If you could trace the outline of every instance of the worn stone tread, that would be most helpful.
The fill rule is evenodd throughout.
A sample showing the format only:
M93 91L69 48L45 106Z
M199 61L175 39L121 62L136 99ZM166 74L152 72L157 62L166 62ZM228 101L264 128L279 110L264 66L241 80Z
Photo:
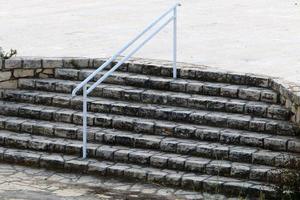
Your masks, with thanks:
M197 65L188 63L183 63L177 62L177 74L178 78L183 78L188 79L205 81L226 83L235 84L248 85L266 88L270 86L270 82L269 77L266 76L248 73L244 73L225 71L220 69L216 69L201 65ZM173 77L173 63L168 61L157 60L149 59L132 58L129 60L122 64L117 70L118 71L143 74L148 75L167 77ZM88 69L86 68L96 69L110 58L91 59L88 66L86 58L84 65L80 62L83 60L77 60L71 59L68 63L64 63L63 68ZM113 66L122 58L118 58L109 65L104 69L109 69Z
M168 110L169 115L176 116L181 115L176 113L177 111L188 113L197 112L197 109L178 107L173 106L134 102L98 97L89 97L88 102L93 105L88 107L91 111L102 112L115 112L115 114L119 114L132 115L137 113L150 114L150 116L142 116L145 117L151 117L156 110L158 116L162 117L160 110ZM72 98L70 93L61 93L64 91L56 92L48 92L36 90L11 90L7 89L2 91L2 95L3 99L8 100L21 102L38 103L42 103L47 105L51 105L65 107L70 107L78 109L82 109L82 97L80 96L75 97ZM259 117L284 120L289 116L289 111L281 106L272 104L269 105L265 103L257 102L249 102L251 103L229 101L226 105L226 112L248 114ZM217 106L217 100L214 100ZM259 109L264 106L263 110ZM144 107L148 107L145 109Z
M101 84L88 96L95 96L128 101L139 102L154 104L158 104L203 110L207 110L223 112L233 113L238 113L262 117L281 119L288 119L292 114L290 111L277 104L271 104L262 102L241 100L222 97L215 97L202 95L182 93L148 89L122 85L106 84ZM77 86L78 81L70 81L55 79L21 79L19 82L19 87L23 89L30 89L54 92L65 92L70 94L73 88Z
M34 78L20 78L16 89L0 89L0 161L39 167L52 168L96 175L115 176L142 182L153 182L178 188L205 192L210 191L236 195L250 199L261 196L260 192L265 192L268 199L276 198L276 193L283 182L300 177L300 127L293 123L300 113L285 108L290 102L276 92L282 90L270 78L251 74L224 72L194 65L178 64L178 79L172 79L172 68L169 62L154 63L138 59L128 61L89 94L87 119L88 129L88 159L77 158L82 154L82 91L75 97L71 97L72 90L98 66L103 63L103 59L65 58L59 61L59 69L53 69L51 78L32 76ZM41 67L48 63L41 60L32 61L18 60L21 67L37 64ZM107 71L102 71L88 85L92 84ZM111 69L111 64L105 70Z
M207 140L210 141L218 141L229 144L240 144L253 146L266 147L276 150L287 150L297 152L299 148L297 142L287 146L285 145L292 140L288 137L272 137L268 134L243 131L202 126L158 120L139 118L109 114L95 113L89 113L88 118L88 124L91 126L95 126L119 129L120 130L126 130L138 133L143 133L150 134L183 138ZM71 109L65 109L47 106L40 106L31 104L0 101L0 114L5 115L46 120L53 120L57 122L64 122L78 124L82 124L82 113ZM272 138L275 143L272 143Z
M253 197L258 197L262 193L263 193L270 198L275 196L275 186L269 183L253 181L246 181L241 179L194 173L186 173L178 172L175 170L167 170L130 164L116 162L100 161L93 159L87 159L83 160L76 156L53 153L38 152L36 151L5 148L0 147L0 157L1 161L11 163L27 165L50 169L64 170L68 171L92 174L96 174L102 176L114 176L135 179L152 183L156 183L164 185L175 186L198 191L215 191L217 187L220 193L240 195L249 195Z
M116 71L109 77L105 81L105 83L134 86L144 88L156 89L161 90L167 90L177 92L181 92L195 94L200 94L216 96L222 96L226 97L260 101L274 103L278 103L278 94L272 90L264 88L242 85L237 85L225 83L219 83L199 81L187 79L174 79L170 77L162 77L147 75L143 75L135 73ZM94 70L86 69L81 69L81 70L69 68L58 68L55 73L55 77L58 78L72 80L79 80L81 81L88 77ZM104 70L97 75L93 80L95 81L99 79L102 75L108 72Z
M276 152L262 149L258 147L249 147L237 145L229 145L220 143L203 141L197 141L190 139L181 139L168 136L146 135L139 133L135 133L104 128L88 127L88 141L93 143L115 145L120 145L128 147L148 149L149 150L156 150L167 153L176 153L182 156L194 156L212 159L217 159L226 160L234 162L238 162L254 164L261 164L270 166L292 168L296 168L300 167L300 156L297 154L284 152L282 149ZM16 132L22 132L42 136L78 140L82 140L82 127L80 126L66 123L27 119L15 117L0 116L0 128L3 129ZM290 148L294 148L300 141L290 140L291 144ZM277 140L270 136L270 141ZM273 148L277 144L273 142Z
M194 125L182 123L177 123L168 121L147 119L127 116L123 116L111 114L93 113L89 112L88 115L88 124L91 126L97 126L132 131L138 133L142 133L176 137L193 139L194 138L211 141L218 141L229 144L240 144L263 147L269 144L268 148L276 150L287 150L291 149L292 152L297 152L299 148L297 142L292 144L293 148L289 148L288 144L291 139L288 137L273 137L269 138L269 135L265 135L261 133L228 129ZM39 106L27 103L17 103L2 101L0 101L0 114L5 115L46 120L50 121L53 120L59 122L64 122L78 124L82 124L82 112L70 109L47 106Z
M90 158L94 158L116 162L136 164L158 168L169 169L186 172L190 172L229 177L239 178L247 180L264 181L272 183L280 183L282 173L288 171L287 169L267 166L263 165L248 164L236 162L232 162L223 160L214 160L205 158L201 158L193 156L185 156L173 153L163 153L159 151L137 148L132 148L116 145L112 146L103 144L93 143L88 143L88 155ZM2 146L22 149L26 149L51 153L62 153L68 155L75 155L80 156L82 148L82 141L67 139L33 135L25 133L18 133L2 130L0 132L0 141Z
M161 114L159 117L163 116L168 116L171 121L165 121L169 124L173 124L174 129L177 123L173 121L192 123L192 124L197 125L207 125L211 126L227 128L243 130L268 133L280 135L286 135L293 136L299 134L299 127L292 123L287 121L270 119L264 118L252 117L247 115L228 113L224 113L212 111L200 111L190 112L173 111L175 113L179 114L175 116L169 116L170 109L162 109L157 113ZM125 118L128 120L134 120L139 119L146 113L139 113L135 111L132 113L136 116L121 115L120 120ZM70 102L68 99L60 99L56 101L60 104L63 102L67 103L66 107L68 107ZM140 119L152 123L158 121L163 121L156 119ZM143 107L146 109L150 107L150 111L152 110L156 112L158 108L149 106ZM150 112L147 114L146 118L153 118L154 114ZM30 104L30 106L38 107L38 105ZM69 113L71 112L71 109L66 109ZM0 107L2 103L5 101L0 101ZM98 113L92 112L89 114L96 114ZM107 114L111 116L116 116L113 114ZM77 112L74 110L72 110L72 113ZM171 112L173 109L171 107ZM4 109L2 113L6 110ZM40 103L47 104L42 102ZM17 103L15 103L17 107ZM75 105L71 105L72 107Z

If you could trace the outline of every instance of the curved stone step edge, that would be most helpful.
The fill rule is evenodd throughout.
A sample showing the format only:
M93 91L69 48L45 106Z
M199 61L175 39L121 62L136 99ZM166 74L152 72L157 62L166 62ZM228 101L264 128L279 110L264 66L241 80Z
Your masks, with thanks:
M103 144L89 143L88 146L88 157L93 158L106 160L114 162L118 162L141 165L150 167L175 170L185 173L200 173L210 175L217 175L227 177L237 178L247 180L259 181L271 183L280 183L283 178L284 173L297 173L296 171L289 169L278 168L260 165L242 164L242 163L219 160L213 160L190 156L185 156L169 153L162 153L158 151L135 148L129 148L122 146L111 146ZM75 155L80 156L82 148L82 142L74 140L57 138L52 138L21 133L16 133L8 131L0 131L1 145L5 147L11 147L21 149L26 149L51 153L60 153L70 155Z
M264 134L244 132L228 129L215 129L204 126L192 126L188 124L182 124L174 123L158 120L151 120L128 117L117 116L119 115L88 113L88 126L96 126L106 128L115 128L113 129L132 131L138 133L144 133L152 135L170 136L174 137L196 139L211 141L216 140L221 143L234 144L238 144L254 146L265 147L270 149L279 150L290 151L294 152L299 150L299 141L292 138L277 137L269 137L269 135L265 138ZM70 109L62 109L54 107L44 106L38 106L29 104L6 102L0 101L0 113L3 115L13 116L51 121L71 123L81 125L82 123L82 112L78 112Z
M82 96L72 97L71 94L61 93L63 91L55 92L46 92L38 90L12 90L8 89L6 90L2 90L2 94L0 97L4 100L10 100L20 102L37 103L44 103L51 106L61 106L59 107L67 106L78 109L82 109ZM88 105L94 102L98 104L98 107L103 108L103 110L96 109L97 113L109 110L112 112L114 107L120 107L122 106L127 109L122 109L122 113L128 110L139 110L146 106L156 107L163 110L163 109L168 108L173 109L168 112L173 112L177 110L181 112L197 112L197 110L193 109L178 107L172 107L165 105L161 106L156 104L145 104L137 102L126 101L122 100L111 99L99 97L88 97ZM226 112L238 113L273 119L285 120L289 118L289 112L281 107L282 106L271 105L267 108L264 104L265 109L261 110L261 106L252 104L247 106L247 104L243 106L242 105L243 109L234 109L239 107L239 102L228 102L226 107L230 107L230 110L226 109ZM89 106L90 112L93 107ZM217 104L217 100L213 101ZM114 114L120 114L119 112ZM94 109L98 108L96 106ZM131 115L133 114L129 112Z
M193 95L164 91L145 89L129 86L120 86L109 84L100 84L89 96L109 98L119 100L135 102L139 103L169 105L187 108L224 112L245 114L270 118L288 119L293 115L290 111L282 106L278 105L259 102L230 99L222 97L212 97L200 95ZM80 82L72 81L64 81L57 79L19 79L19 89L27 89L54 92L65 92L71 94L72 90Z
M264 118L253 117L246 115L239 114L210 111L201 111L199 110L195 117L193 113L193 121L198 122L198 124L205 124L209 123L212 125L222 127L233 128L245 130L249 130L254 129L254 131L261 132L266 132L284 135L294 135L299 134L300 128L294 124L286 121L279 120L275 120ZM250 128L250 124L252 124L251 129ZM153 103L152 101L147 103Z
M225 71L221 69L213 68L207 66L195 64L178 62L177 65L177 73L178 77L192 79L226 83L246 85L269 88L271 84L270 77L248 73L244 73ZM133 58L121 65L118 69L118 71L129 72L157 76L172 77L172 72L173 70L171 61L150 59L138 58ZM64 60L63 68L73 68L77 69L88 68L96 69L110 58L97 58L95 59L85 59L82 64L82 59L72 59ZM117 63L118 59L104 69L111 69L111 67Z
M272 166L296 169L300 168L300 156L294 154L283 152L274 152L257 148L232 145L226 145L218 143L208 142L196 142L192 140L171 138L170 137L152 136L140 134L133 134L129 132L119 131L111 129L104 129L88 127L88 142L116 145L162 151L166 153L176 153L185 156L189 155L194 156L203 157L211 159L217 159L228 160L234 162L239 162ZM59 123L53 123L45 121L39 121L20 118L0 116L0 128L6 130L17 132L25 132L31 134L42 136L63 138L77 140L82 140L82 128L71 124Z
M201 94L215 96L221 96L240 99L260 101L264 102L273 103L278 103L279 98L277 93L271 90L265 88L253 87L248 87L244 85L234 85L218 83L205 82L185 79L181 79L165 78L146 75L141 75L134 73L115 72L103 82L108 83L126 85L138 87L179 92L195 94ZM74 80L81 81L88 77L94 70L80 70L64 68L60 68L55 71L55 78L67 80ZM108 71L102 71L92 80L96 81L103 75Z
M143 167L122 163L116 163L103 161L99 161L92 159L83 160L75 156L56 154L54 153L50 154L33 151L2 148L0 146L0 158L2 162L27 165L37 167L75 172L85 173L106 176L114 176L125 178L133 178L142 181L146 181L152 183L157 183L163 185L168 185L174 187L179 187L199 191L208 191L215 192L216 187L220 187L218 191L225 194L244 195L248 194L252 196L259 196L262 192L268 197L272 198L276 197L275 190L275 186L273 185L252 181L245 182L238 179L235 179L218 176L201 175L190 173L182 174L172 170L161 170L147 167Z

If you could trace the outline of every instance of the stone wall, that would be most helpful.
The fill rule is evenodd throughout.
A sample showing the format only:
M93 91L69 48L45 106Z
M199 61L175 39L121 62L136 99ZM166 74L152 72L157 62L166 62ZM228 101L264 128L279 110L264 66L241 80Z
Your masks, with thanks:
M18 80L19 78L34 77L38 77L43 78L52 77L54 74L54 68L58 67L62 67L62 59L53 59L49 58L45 59L39 58L20 58L17 57L6 60L0 60L0 67L1 71L0 76L0 88L16 88L17 86Z
M19 78L33 78L31 77L45 78L54 77L55 68L66 67L74 67L78 66L85 67L92 67L92 60L87 58L58 58L26 57L15 57L5 60L0 60L0 70L1 68L0 77L0 88L17 88Z
M284 105L285 107L290 109L294 114L291 119L291 121L295 122L300 125L300 86L294 83L289 82L282 80L284 79L276 78L271 78L270 80L271 86L269 87L280 94L280 103Z
M242 73L232 72L206 66L187 63L178 63L178 74L185 78L202 80L207 81L222 82L236 84L242 84L263 87L272 89L280 94L280 103L291 110L295 114L290 120L300 125L300 86L293 83L287 82L280 78L270 77L262 75ZM63 68L73 67L77 68L88 67L97 67L106 61L107 58L98 58L94 59L90 58L69 58L65 57L61 58L33 57L15 57L7 60L0 60L0 88L17 88L19 78L34 77L44 78L53 77L55 72L55 68L65 67ZM172 68L172 63L169 61L149 59L133 58L125 63L128 67L128 71L133 72L138 72L144 68L148 71L152 68L152 69L160 72L156 75L164 75L171 76ZM161 68L161 71L156 69Z

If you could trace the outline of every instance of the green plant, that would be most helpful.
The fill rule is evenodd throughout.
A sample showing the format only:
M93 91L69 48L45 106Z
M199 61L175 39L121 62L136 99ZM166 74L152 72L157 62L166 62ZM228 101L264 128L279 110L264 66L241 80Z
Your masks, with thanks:
M12 49L11 48L9 52L5 52L2 48L1 46L0 49L0 59L5 59L3 60L8 59L17 54L17 50Z

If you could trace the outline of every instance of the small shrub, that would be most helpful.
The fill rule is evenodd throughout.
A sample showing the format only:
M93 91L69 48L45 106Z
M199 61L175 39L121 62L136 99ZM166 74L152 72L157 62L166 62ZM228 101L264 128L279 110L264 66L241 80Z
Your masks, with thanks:
M278 195L278 198L282 200L296 200L300 199L300 176L297 170L282 170L281 173L282 176L280 184L275 187L275 189Z
M0 59L4 59L3 60L11 58L11 57L16 55L17 54L17 50L12 49L11 48L9 52L5 52L2 48L1 46L0 49Z

